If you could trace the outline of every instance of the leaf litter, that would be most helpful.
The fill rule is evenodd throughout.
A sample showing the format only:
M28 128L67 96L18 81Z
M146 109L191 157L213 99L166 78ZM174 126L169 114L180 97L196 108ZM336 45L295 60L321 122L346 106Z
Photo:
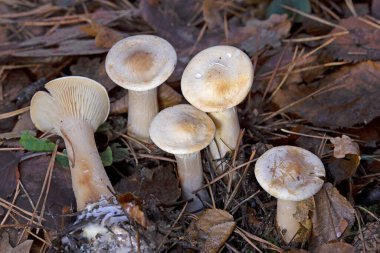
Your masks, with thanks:
M31 97L47 80L66 75L80 75L95 79L106 87L113 105L117 105L107 122L108 128L96 134L97 144L121 205L127 208L132 203L139 203L132 215L137 223L144 224L141 235L155 241L162 252L173 252L197 250L204 252L285 252L355 252L370 252L378 249L379 188L380 158L378 119L380 112L377 101L379 72L377 39L379 27L375 12L378 1L340 1L305 1L302 6L296 1L201 1L197 2L143 0L114 2L106 1L89 2L63 1L49 4L45 1L1 3L0 70L0 168L3 173L0 190L1 248L12 252L42 252L59 247L59 238L75 215L75 201L72 193L70 171L60 163L68 164L63 146L59 144L56 151L56 137L21 133L30 127L30 118L15 118L26 111ZM104 70L105 53L119 39L134 34L157 34L173 44L178 54L179 62L174 74L159 91L161 108L184 102L179 85L183 69L194 54L205 48L220 44L236 45L250 56L255 66L255 81L248 99L238 107L240 124L245 127L238 151L222 159L243 179L236 186L216 176L206 151L203 155L204 175L208 183L206 187L213 201L203 214L196 215L185 212L186 203L180 198L181 194L173 158L149 145L139 146L125 135L128 94L109 79ZM304 147L321 157L328 172L322 189L311 202L300 203L296 216L303 226L305 238L300 244L285 245L275 223L276 201L263 191L257 183L253 173L255 160L251 156L253 150L259 155L270 147L284 144ZM286 10L287 15L274 14L269 5ZM51 156L62 161L53 166ZM372 7L372 14L361 15Z

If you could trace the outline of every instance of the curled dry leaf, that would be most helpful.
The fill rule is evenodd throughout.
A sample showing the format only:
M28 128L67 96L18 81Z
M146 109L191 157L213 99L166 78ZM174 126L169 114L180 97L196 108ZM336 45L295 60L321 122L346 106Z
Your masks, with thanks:
M366 226L362 228L362 230L357 232L357 234L354 239L353 244L355 248L355 252L365 252L370 253L375 252L379 252L380 246L380 222L376 221L378 222L371 222L367 224L366 225Z
M334 157L337 158L344 158L347 154L360 155L360 152L358 144L354 142L353 141L349 136L343 135L340 137L330 138L331 143L334 145Z
M146 200L151 199L157 199L163 204L169 205L174 203L181 195L181 190L179 187L179 183L176 177L172 166L167 166L165 167L159 167L151 169L145 169L140 172L142 173L136 173L129 177L121 179L115 186L115 190L119 192L130 192L134 194L142 199Z
M310 250L313 251L325 243L330 241L339 239L347 229L349 229L354 223L355 219L354 210L350 203L338 191L332 184L326 183L323 187L314 197L316 206L316 210L313 216L313 230L310 243Z
M15 247L13 248L9 243L9 235L5 232L4 231L1 235L0 246L0 252L5 253L29 253L32 245L33 244L33 240L27 240L21 243Z
M168 85L164 83L158 87L158 101L160 110L179 104L183 100L183 96L176 91L171 87ZM123 96L111 104L110 113L113 114L120 114L127 113L128 111L128 93Z
M351 245L347 243L343 242L330 242L324 244L319 247L314 251L312 252L319 253L354 253L355 251L354 247Z
M342 19L338 26L345 27L348 31L348 34L336 36L336 39L326 47L328 54L336 59L354 62L369 60L380 60L380 46L378 42L380 39L380 31L377 27L378 25L372 21L361 17L351 17L346 19ZM330 32L330 34L335 34L343 32L343 28L337 27Z
M345 66L323 78L321 82L308 85L285 85L274 97L273 101L281 108L300 100L286 112L292 112L318 126L341 127L351 127L356 124L367 123L380 115L380 103L377 102L380 95L380 85L377 84L380 77L380 63L369 61L360 63L353 65Z
M216 253L222 247L233 231L236 224L232 215L227 212L223 210L217 209L207 209L196 219L192 221L187 231L187 234L190 240L197 243L198 248L200 248L201 252L210 253Z

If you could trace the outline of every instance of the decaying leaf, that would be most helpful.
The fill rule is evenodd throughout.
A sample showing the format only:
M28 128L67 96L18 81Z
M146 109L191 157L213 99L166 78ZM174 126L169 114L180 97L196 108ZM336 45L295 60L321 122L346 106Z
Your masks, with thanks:
M321 82L308 85L285 85L274 97L273 101L280 107L284 107L301 99L305 99L286 110L296 114L318 126L343 127L351 127L356 124L367 123L380 115L380 103L377 102L380 95L380 85L378 85L380 77L380 63L376 62L368 61L353 65L345 66L323 78ZM313 94L313 96L308 95Z
M18 164L22 153L18 153L9 151L3 151L1 152L0 153L0 176L1 174L0 181L0 197L5 199L15 191L17 182L18 172Z
M4 231L1 235L0 246L0 252L5 253L29 253L32 245L33 244L33 240L27 240L21 243L15 247L13 248L9 243L9 235L5 232Z
M347 243L343 242L330 242L324 244L319 247L314 251L312 252L319 253L354 253L355 251L354 247L351 245Z
M333 185L329 183L325 183L323 187L314 197L316 206L316 210L313 216L313 230L310 243L310 250L312 251L324 244L330 241L339 239L347 229L348 229L353 225L355 220L354 209L344 196L343 197Z
M312 197L305 200L297 202L297 207L296 212L293 216L301 225L298 231L296 236L293 240L293 242L297 242L304 243L308 240L312 231L312 220L311 214L313 214L315 210L315 202L313 197Z
M362 228L362 230L357 232L357 234L354 239L353 244L355 248L355 252L366 252L370 253L375 252L379 252L380 246L380 222L376 221L377 222L371 222L367 224L366 225L366 226Z
M354 62L369 60L380 60L380 46L378 42L380 39L380 31L377 26L377 24L371 25L372 21L363 17L348 17L350 18L340 20L339 27L333 29L330 34L335 34L343 32L342 26L348 30L348 34L336 36L336 39L330 44L326 48L329 55L337 59Z
M222 247L233 231L236 224L232 215L227 212L223 210L217 209L207 209L196 219L192 221L187 231L188 236L190 240L197 244L198 248L200 248L201 252L214 253L218 252L221 247Z
M143 169L141 173L137 172L131 176L126 178L121 179L115 186L115 190L118 192L130 192L134 194L142 199L146 200L151 199L157 199L163 204L172 204L180 197L181 193L178 180L175 175L173 168L174 167L169 166L165 167L159 167L151 169Z
M341 137L331 138L330 139L334 146L334 156L330 160L327 167L329 173L334 179L335 183L338 183L351 177L355 174L360 163L360 151L359 147L357 143L353 142L351 138L345 135Z
M337 158L343 158L348 154L356 155L360 156L360 150L358 144L354 142L351 138L345 135L341 135L343 136L341 137L330 138L331 143L334 145L334 157Z
M143 227L146 228L147 222L147 220L143 211L142 210L142 203L141 199L137 198L137 197L130 193L127 193L116 196L119 203L125 212L128 216L130 218L135 221Z
M85 32L89 35L95 37L95 41L96 45L97 46L101 48L110 48L117 42L127 36L125 35L127 34L123 34L115 30L104 25L102 25L96 22L93 22L89 25L80 27L81 30Z

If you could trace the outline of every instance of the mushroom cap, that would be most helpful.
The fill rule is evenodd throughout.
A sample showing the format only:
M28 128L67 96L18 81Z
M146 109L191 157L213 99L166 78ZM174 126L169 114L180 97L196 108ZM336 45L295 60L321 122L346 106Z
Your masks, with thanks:
M45 132L49 131L62 136L61 132L61 128L64 123L70 120L83 120L90 124L94 131L107 119L109 113L110 105L109 98L106 89L99 83L91 79L79 76L70 76L52 80L44 85L48 92L42 91L37 92L32 98L30 110L31 118L36 127L40 130Z
M257 161L255 167L255 173L257 180L263 189L270 194L278 199L294 201L300 201L309 198L318 192L324 184L323 177L325 177L325 169L323 163L316 155L305 149L293 146L278 146L266 151Z
M188 104L182 104L167 108L158 113L153 120L150 127L150 136L153 142L161 149L169 153L180 155L198 152L210 144L214 137L215 131L215 125L209 116L205 113Z
M206 112L220 112L235 106L244 100L251 88L253 80L253 67L250 58L242 51L236 47L228 46L215 46L206 49L200 52L192 58L186 67L182 76L181 85L182 92L187 101L194 106L199 109Z
M128 37L117 42L108 52L105 63L106 71L111 80L126 89L137 91L149 90L158 86L168 79L174 70L177 62L177 56L174 48L169 42L157 36L151 35L138 35Z

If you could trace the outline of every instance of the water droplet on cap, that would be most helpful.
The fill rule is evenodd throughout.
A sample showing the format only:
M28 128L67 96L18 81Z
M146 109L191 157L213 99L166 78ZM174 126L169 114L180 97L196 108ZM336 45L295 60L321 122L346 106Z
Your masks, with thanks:
M195 73L195 78L199 79L200 78L203 76L199 73L197 73L196 75Z
M226 54L228 58L231 58L232 56L232 54L230 53L228 53Z

